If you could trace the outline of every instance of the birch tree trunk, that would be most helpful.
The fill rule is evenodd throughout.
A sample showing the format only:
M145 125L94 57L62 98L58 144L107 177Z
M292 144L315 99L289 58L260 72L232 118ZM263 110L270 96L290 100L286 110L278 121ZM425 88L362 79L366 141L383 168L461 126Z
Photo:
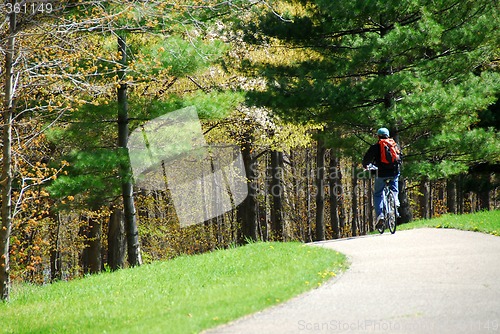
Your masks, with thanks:
M1 217L2 219L0 233L0 299L5 301L9 300L10 284L9 247L12 219L12 202L11 198L12 186L12 167L11 163L12 139L12 122L14 107L13 99L14 95L13 77L14 72L15 38L16 28L16 14L13 10L9 15L9 33L5 50L5 64L4 70L5 74L4 83L5 90L4 91L3 119L2 150L2 169L0 185L2 202L1 207ZM17 0L11 0L10 3L14 6Z
M134 202L133 187L131 176L131 167L126 155L121 162L122 193L124 209L124 214L125 228L127 239L127 258L130 266L139 266L142 262L141 258L135 206ZM128 124L128 103L126 78L127 54L126 40L125 35L118 35L118 51L122 57L121 62L121 68L119 71L120 85L117 91L118 105L118 145L123 152L128 152L127 145L129 133Z

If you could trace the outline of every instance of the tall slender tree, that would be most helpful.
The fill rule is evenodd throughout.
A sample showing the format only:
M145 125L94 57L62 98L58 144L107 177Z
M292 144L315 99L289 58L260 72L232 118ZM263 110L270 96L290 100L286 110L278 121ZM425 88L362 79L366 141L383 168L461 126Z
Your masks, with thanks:
M3 117L2 132L2 168L0 184L2 205L1 203L1 221L0 240L0 299L5 300L9 299L10 280L9 265L10 236L12 224L12 167L11 163L12 155L12 122L14 110L14 99L15 91L14 84L16 48L17 16L16 11L12 10L8 15L9 29L5 47L4 82L4 99L2 117ZM9 3L13 8L18 1L12 0Z
M284 164L283 152L272 150L271 153L271 180L270 184L271 206L271 227L275 240L283 240L284 216L284 209L283 205L284 189L285 189L283 184Z
M316 161L315 178L316 176L316 215L315 238L316 241L321 241L325 239L325 222L324 218L325 198L325 159L326 149L322 141L320 139L317 144Z
M128 159L127 148L129 133L129 119L128 106L127 85L126 80L128 60L127 59L127 46L125 34L118 34L117 41L118 47L118 51L121 56L118 77L120 81L117 91L118 111L118 146L122 151L124 157L122 157L120 167L122 193L124 212L125 229L127 238L127 249L128 261L131 266L137 266L142 263L140 249L136 210L134 202L134 195L131 171L131 167Z
M332 226L333 236L334 240L340 238L340 230L344 227L345 223L343 220L345 215L342 213L343 209L343 195L342 176L340 168L340 160L337 149L330 149L329 178L328 177L329 182L330 206L330 218Z

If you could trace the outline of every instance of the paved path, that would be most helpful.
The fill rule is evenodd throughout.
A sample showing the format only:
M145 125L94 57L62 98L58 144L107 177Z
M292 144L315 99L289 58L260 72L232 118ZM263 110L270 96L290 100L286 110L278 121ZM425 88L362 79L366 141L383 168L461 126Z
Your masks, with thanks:
M295 298L288 302L206 332L211 334L220 333L278 333L427 333L483 333L500 334L500 238L479 233L440 229L418 229L407 231L398 231L393 235L388 234L324 242L316 245L335 249L349 256L351 267L343 274L319 288Z

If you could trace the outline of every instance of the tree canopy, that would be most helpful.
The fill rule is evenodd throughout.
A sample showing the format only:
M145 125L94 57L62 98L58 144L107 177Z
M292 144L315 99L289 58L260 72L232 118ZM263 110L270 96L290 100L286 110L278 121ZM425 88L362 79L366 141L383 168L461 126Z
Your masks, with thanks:
M259 20L252 19L242 24L249 32L245 41L263 48L272 47L277 55L272 60L253 57L247 65L266 80L266 90L251 90L248 95L252 103L268 106L281 115L295 121L314 120L327 123L331 127L342 127L344 133L361 137L367 142L377 127L388 126L405 148L407 161L416 162L407 172L414 174L450 175L464 170L469 163L498 158L497 146L483 144L499 140L493 129L470 130L480 121L480 114L498 99L500 85L497 67L499 33L496 28L499 20L498 2L484 1L471 2L410 0L406 1L353 1L349 2L327 1L280 1L273 11L264 11Z

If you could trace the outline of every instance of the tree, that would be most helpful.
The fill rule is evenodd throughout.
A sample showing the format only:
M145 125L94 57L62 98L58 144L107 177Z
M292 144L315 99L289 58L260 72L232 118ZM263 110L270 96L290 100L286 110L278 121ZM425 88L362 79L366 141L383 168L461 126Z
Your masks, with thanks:
M345 215L343 201L343 196L342 175L340 165L339 150L334 148L330 150L329 179L330 203L330 212L333 235L334 240L340 238L340 231L345 227Z
M417 0L360 2L317 1L281 1L270 11L263 10L260 20L246 21L247 41L254 44L286 46L290 56L284 61L281 56L264 61L247 62L249 67L262 76L267 85L265 90L249 92L248 96L255 104L268 106L281 115L297 122L309 119L326 123L330 127L340 126L355 139L359 138L366 142L375 129L383 125L388 127L406 151L404 177L418 177L432 170L441 175L460 172L468 165L456 157L463 154L457 150L455 135L467 138L470 126L477 120L477 114L493 102L498 88L498 75L487 68L496 53L498 37L498 3L487 1L465 3L444 0L431 2ZM492 132L482 134L494 138ZM359 139L354 147L362 145ZM401 204L408 203L403 197Z
M124 215L125 228L127 239L128 257L128 261L131 266L139 266L142 262L140 252L139 237L138 233L136 211L134 201L132 177L131 176L131 167L128 161L128 155L124 154L126 158L121 158L120 170ZM129 134L129 119L128 106L127 85L126 80L128 60L127 59L127 47L125 35L119 34L117 38L118 44L118 51L121 56L120 67L118 74L120 83L117 89L118 113L118 146L124 153L128 150L127 146Z
M326 149L320 139L317 144L316 169L315 177L316 177L316 220L315 241L321 241L325 239L324 205L325 197L325 159Z
M271 215L271 229L276 240L283 240L284 216L283 218L284 210L283 202L284 190L283 180L284 168L284 154L280 151L272 150L270 153L271 166L270 170L271 174L270 190L271 198L271 209L270 207Z
M215 118L223 116L240 101L238 93L220 92L210 86L206 90L196 81L196 75L209 68L215 69L215 63L227 50L219 40L207 37L208 24L205 28L200 20L209 19L207 13L223 11L224 6L217 7L216 1L200 7L187 2L185 7L175 7L171 12L172 6L161 2L147 3L136 1L125 3L117 2L94 2L93 19L89 19L85 4L74 7L71 17L88 30L74 32L75 37L89 36L77 50L82 54L82 60L74 67L87 74L82 80L88 83L88 90L81 95L85 103L77 112L64 119L68 123L53 131L53 141L63 143L74 150L67 159L73 163L72 173L56 181L50 188L54 196L62 197L81 193L82 188L87 190L87 203L93 203L92 208L111 204L123 207L128 245L128 263L137 266L140 262L137 220L134 198L133 180L127 150L128 133L140 124L174 110L191 105L196 105L201 118ZM120 185L123 205L116 205L116 174L121 180ZM113 118L112 113L118 110L117 131L109 131ZM86 173L93 167L100 170L93 174ZM98 30L105 33L100 35L89 33ZM118 57L112 47L118 44ZM110 101L116 93L117 103ZM82 140L82 129L87 136ZM75 148L79 148L80 152L75 154Z
M12 220L12 201L11 197L12 189L12 168L11 164L12 134L12 121L14 110L14 65L16 50L16 46L15 35L17 31L17 16L15 11L8 14L9 22L9 29L5 51L5 64L4 68L5 72L4 83L4 98L3 109L2 154L1 195L2 204L1 211L1 215L2 221L0 233L0 300L9 300L10 279L9 268L9 249ZM17 1L11 0L10 3L13 7Z
M0 299L8 300L9 296L10 240L14 217L22 212L23 207L29 207L30 197L38 200L46 195L41 196L40 185L52 178L47 174L53 170L47 166L46 161L42 156L45 152L38 146L41 135L51 124L36 121L42 112L52 115L59 114L65 110L68 104L63 103L67 97L65 88L58 87L58 93L54 92L50 76L42 71L49 66L44 59L36 63L37 56L44 58L45 52L38 49L44 41L40 36L50 36L53 31L49 28L41 33L40 27L47 27L48 15L54 8L50 5L37 12L19 11L21 5L20 1L10 0L3 6L7 28L3 25L1 38L2 50L5 56L2 66L4 70L4 79L1 83L5 94L2 106L2 168L0 185L2 201L2 228L0 232L0 282ZM34 195L34 188L38 188L38 196L30 196L26 199L25 195ZM36 103L36 99L43 99L43 103Z
M11 32L2 31L2 48L5 54L17 57L14 61L2 63L2 67L19 66L11 71L6 70L7 76L2 83L5 91L9 91L13 70L16 78L15 104L12 104L11 115L4 107L4 135L7 145L3 145L2 172L6 178L2 192L5 217L2 221L1 246L4 264L2 296L8 295L8 282L9 240L12 217L17 213L18 225L25 226L57 227L50 237L54 244L51 250L54 271L58 270L61 218L54 208L70 210L74 208L95 211L115 201L120 184L116 179L122 156L117 152L116 113L118 106L113 102L118 87L127 84L131 108L129 127L184 105L198 104L202 118L220 117L240 103L239 95L212 86L205 89L197 84L197 78L206 75L202 70L214 64L226 50L216 37L204 33L213 27L206 23L220 15L230 13L238 4L215 1L200 3L188 1L180 6L168 4L162 1L147 2L139 1L71 1L52 3L51 14L17 15L17 41ZM125 79L116 75L122 68L116 50L116 34L119 30L126 33L131 58ZM87 215L89 226L88 246L93 243L95 260L100 257L98 237L103 218L98 216L99 223L95 224L94 215ZM14 245L32 247L33 235L43 236L44 230L40 227L25 237L20 229L14 232ZM57 166L65 165L64 157L70 158L72 165L64 171L69 174L52 183L50 197L42 185L61 171ZM42 199L43 204L31 206L25 195L38 201ZM179 83L176 91L164 94L172 83ZM11 130L14 123L19 138L12 139ZM50 141L34 141L35 136L44 138L46 134ZM50 133L45 131L57 122L57 126ZM15 42L15 50L8 47L9 41ZM11 102L7 93L6 105ZM12 8L18 2L11 0ZM96 260L94 268L101 267Z

